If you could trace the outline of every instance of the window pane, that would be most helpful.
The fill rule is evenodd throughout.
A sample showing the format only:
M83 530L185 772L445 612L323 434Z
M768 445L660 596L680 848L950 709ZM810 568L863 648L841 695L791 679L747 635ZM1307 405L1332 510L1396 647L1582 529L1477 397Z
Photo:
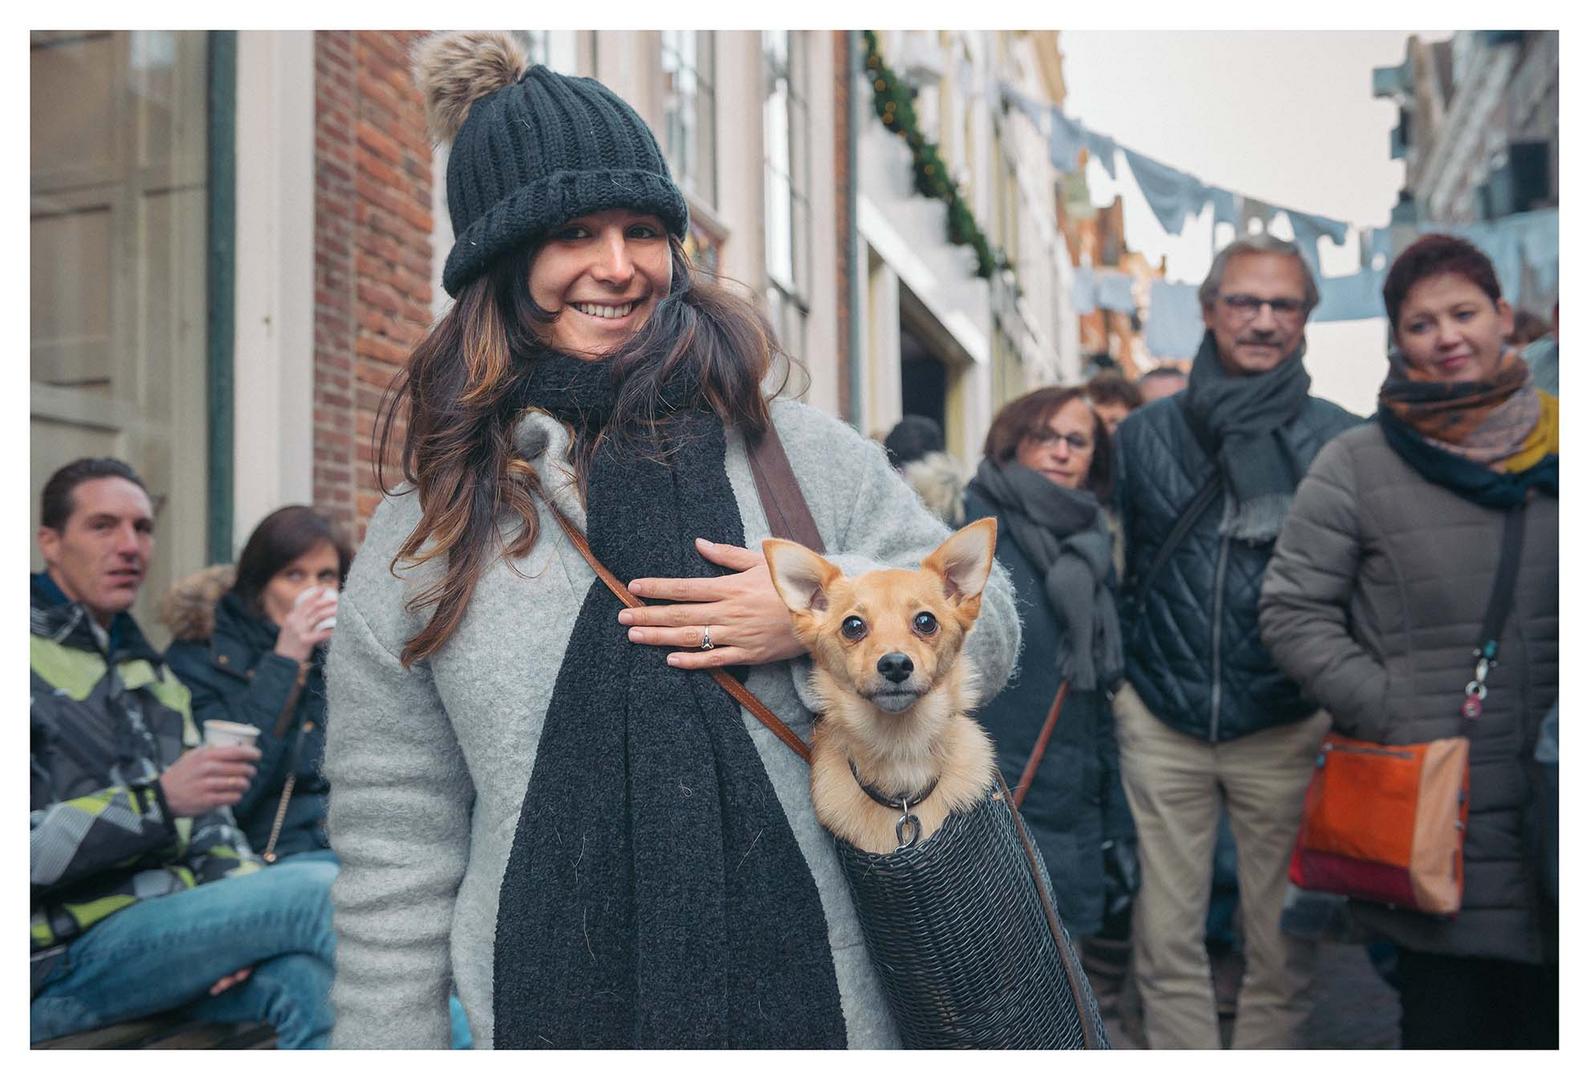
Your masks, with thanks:
M661 56L664 81L664 152L678 182L687 190L710 205L715 205L715 103L712 37L710 31L684 31L661 31Z
M163 634L153 612L172 578L203 564L207 510L207 229L208 35L202 32L137 31L106 33L55 32L30 34L31 109L30 218L30 441L34 502L44 478L69 460L89 454L118 456L140 471L158 508L159 543L135 615L159 644Z

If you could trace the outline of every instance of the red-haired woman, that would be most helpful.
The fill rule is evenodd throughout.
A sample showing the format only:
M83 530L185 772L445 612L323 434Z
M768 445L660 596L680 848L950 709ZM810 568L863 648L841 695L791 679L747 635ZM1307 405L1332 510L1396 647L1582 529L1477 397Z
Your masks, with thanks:
M377 509L347 584L330 660L330 833L343 867L334 891L338 945L335 1046L445 1046L447 976L452 973L479 1044L500 1047L842 1047L898 1044L831 844L810 808L807 766L706 676L712 665L745 670L748 688L799 732L811 722L798 696L800 651L758 551L769 530L751 475L748 448L776 432L827 548L848 568L920 558L946 535L867 438L811 407L768 399L762 387L776 352L767 323L746 300L694 274L682 248L688 212L652 135L631 107L598 82L528 66L507 34L463 33L427 39L416 58L436 137L451 140L446 191L456 239L442 281L456 301L412 355L385 429L404 406L403 487ZM1012 664L1019 630L1006 577L996 575L968 649L984 686L1001 687ZM638 596L672 602L627 612L589 568L564 530L564 520Z
M1262 638L1280 665L1331 714L1337 731L1383 744L1409 744L1458 735L1467 685L1476 679L1476 648L1502 558L1509 516L1521 515L1520 572L1504 606L1497 665L1489 666L1481 714L1472 722L1470 791L1461 911L1451 919L1367 903L1352 905L1359 920L1397 945L1404 1048L1539 1048L1557 1045L1557 954L1554 905L1541 885L1541 854L1529 840L1541 778L1534 754L1540 726L1558 696L1558 402L1534 387L1527 366L1505 343L1513 321L1488 258L1462 239L1436 234L1422 237L1398 257L1387 274L1384 295L1395 343L1375 422L1340 435L1321 451L1300 486L1264 581L1260 614Z

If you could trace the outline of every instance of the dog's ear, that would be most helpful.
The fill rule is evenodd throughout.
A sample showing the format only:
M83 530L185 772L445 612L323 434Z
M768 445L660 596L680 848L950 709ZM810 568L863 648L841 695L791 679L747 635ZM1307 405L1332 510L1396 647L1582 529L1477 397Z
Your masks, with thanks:
M832 586L843 574L839 569L809 549L797 543L779 539L763 540L763 550L774 587L790 611L795 614L809 613L819 615L827 610L829 593Z
M966 526L953 534L921 562L922 569L935 573L943 580L946 596L956 604L980 597L991 572L997 533L997 520L992 517L985 517Z

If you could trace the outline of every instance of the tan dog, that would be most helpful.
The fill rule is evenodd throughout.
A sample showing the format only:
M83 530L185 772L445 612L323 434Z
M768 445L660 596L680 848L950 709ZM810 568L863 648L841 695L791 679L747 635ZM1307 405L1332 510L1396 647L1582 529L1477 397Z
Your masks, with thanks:
M811 686L824 711L812 737L812 797L818 819L831 832L863 850L884 853L931 836L952 811L970 808L984 795L993 777L993 745L984 730L966 714L974 700L971 672L961 647L979 612L994 553L997 521L986 517L959 530L922 561L920 570L882 569L851 579L820 556L796 543L771 538L762 543L774 586L792 613L796 636L811 654L815 668Z

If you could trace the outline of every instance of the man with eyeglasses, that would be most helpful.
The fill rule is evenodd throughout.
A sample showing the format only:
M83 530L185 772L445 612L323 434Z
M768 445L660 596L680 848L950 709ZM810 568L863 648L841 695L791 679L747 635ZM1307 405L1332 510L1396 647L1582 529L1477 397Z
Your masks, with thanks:
M1323 444L1361 419L1309 393L1310 379L1303 365L1305 324L1319 297L1313 276L1294 245L1268 235L1239 238L1217 255L1199 293L1206 330L1184 391L1146 405L1122 421L1116 437L1116 495L1127 561L1122 609L1127 678L1114 700L1123 781L1138 830L1142 882L1133 914L1133 953L1150 1047L1219 1049L1221 1042L1204 935L1220 807L1228 812L1236 842L1246 970L1237 1004L1233 1047L1294 1047L1306 1014L1313 948L1280 932L1288 861L1313 760L1329 721L1275 665L1259 639L1257 610L1261 582L1296 485Z

